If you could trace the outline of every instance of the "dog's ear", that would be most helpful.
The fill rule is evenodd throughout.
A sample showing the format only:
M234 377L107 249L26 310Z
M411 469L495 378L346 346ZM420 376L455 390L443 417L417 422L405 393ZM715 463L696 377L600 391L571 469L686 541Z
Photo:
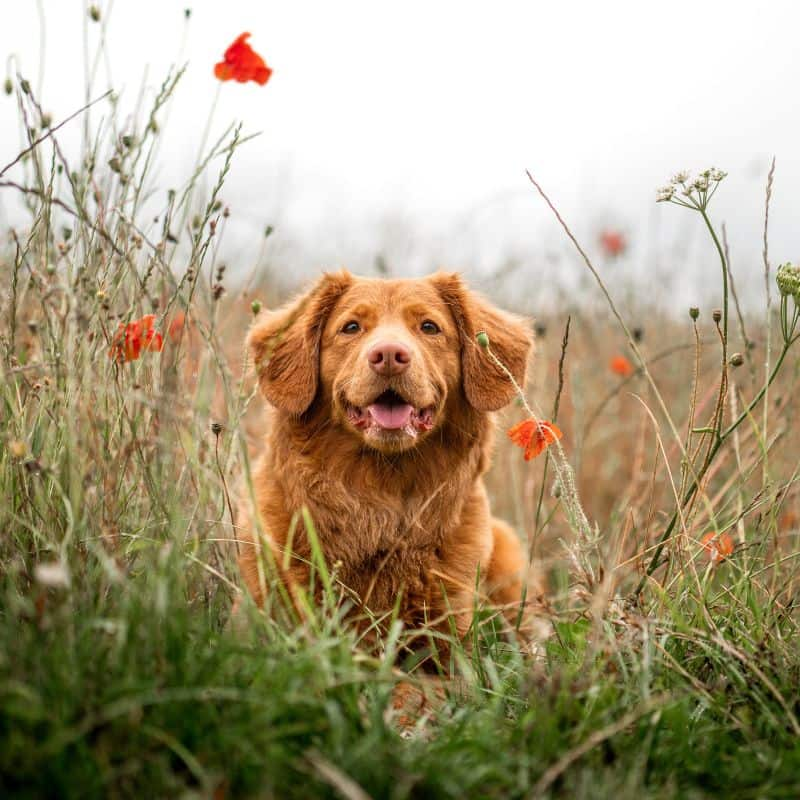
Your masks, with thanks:
M458 327L461 345L462 378L465 395L470 404L478 411L496 411L510 402L517 392L509 378L480 346L475 338L478 332L484 331L489 339L491 350L510 372L519 386L524 386L527 364L533 341L530 329L523 319L496 308L484 298L468 289L457 273L439 273L432 275L430 279L449 308Z
M314 400L318 385L321 337L328 317L339 299L353 283L353 277L345 270L335 273L327 273L307 292L278 310L262 312L253 325L246 340L263 395L275 407L296 415L304 413Z

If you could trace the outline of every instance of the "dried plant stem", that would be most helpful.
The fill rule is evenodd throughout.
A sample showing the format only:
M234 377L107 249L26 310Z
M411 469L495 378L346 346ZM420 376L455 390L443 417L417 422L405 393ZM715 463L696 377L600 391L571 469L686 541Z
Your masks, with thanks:
M769 375L770 371L771 349L771 332L772 296L770 282L770 268L768 248L768 234L769 212L776 160L773 156L767 179L765 194L765 210L763 236L763 252L764 272L766 299L766 332L765 363L764 367L765 375ZM763 410L762 426L763 436L766 441L768 430L768 391L765 395L765 402ZM762 480L766 482L768 475L768 460L766 456L763 463Z
M567 347L568 347L571 316L568 315L561 346L561 353L558 365L558 385L553 407L552 422L557 422L561 396L564 385L564 369ZM546 450L541 484L535 512L534 529L530 545L529 560L532 561L534 544L540 531L539 524L548 472L550 453Z
M769 387L777 375L792 344L796 341L796 337L786 341L780 355L767 380L756 396L732 423L716 437L702 466L684 496L681 506L684 507L693 499L699 488L700 484L719 449L726 440L752 412L765 396ZM664 545L671 535L678 520L680 509L676 509L658 542L645 574L641 579L633 594L638 595L642 590L646 581L660 565L660 560Z
M616 305L600 275L553 203L533 176L530 171L526 171L527 176L553 213L564 231L577 250L585 264L590 271L604 296L615 318L623 330L645 376L656 397L658 404L670 427L672 434L679 446L684 457L682 440L665 402L658 387L649 371L646 360Z

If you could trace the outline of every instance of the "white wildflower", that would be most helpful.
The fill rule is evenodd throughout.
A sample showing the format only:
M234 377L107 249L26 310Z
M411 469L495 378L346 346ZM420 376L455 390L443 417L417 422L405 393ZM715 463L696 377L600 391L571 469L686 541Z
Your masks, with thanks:
M685 184L689 180L690 176L688 171L683 170L676 173L671 180L672 185Z
M675 189L671 186L666 186L657 190L656 197L656 202L664 202L669 201L674 197Z

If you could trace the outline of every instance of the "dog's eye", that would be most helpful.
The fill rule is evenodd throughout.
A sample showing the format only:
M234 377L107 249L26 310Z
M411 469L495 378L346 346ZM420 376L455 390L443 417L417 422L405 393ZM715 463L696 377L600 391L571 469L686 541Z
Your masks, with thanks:
M359 332L361 329L359 324L356 320L351 320L342 327L341 332L347 334L353 334Z
M431 320L426 320L421 323L420 330L424 333L431 335L438 334L440 330L439 326Z

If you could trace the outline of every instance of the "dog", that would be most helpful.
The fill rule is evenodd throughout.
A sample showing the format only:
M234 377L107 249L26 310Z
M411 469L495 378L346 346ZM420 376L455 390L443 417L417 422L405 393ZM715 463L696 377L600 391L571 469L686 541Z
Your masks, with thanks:
M475 339L479 331L488 335L493 353L522 387L532 346L531 328L523 319L500 310L467 287L458 274L440 272L421 279L365 279L343 271L324 274L312 289L276 311L261 312L246 338L261 392L272 408L264 448L252 472L255 503L263 540L245 502L237 520L240 573L256 604L263 605L268 587L261 542L266 542L290 597L308 588L314 541L296 515L305 508L328 566L335 565L336 580L347 589L356 607L377 620L396 613L408 629L430 626L463 638L471 627L477 591L512 618L518 614L527 563L518 537L505 522L492 517L482 476L490 465L494 429L493 414L515 398L516 386Z

